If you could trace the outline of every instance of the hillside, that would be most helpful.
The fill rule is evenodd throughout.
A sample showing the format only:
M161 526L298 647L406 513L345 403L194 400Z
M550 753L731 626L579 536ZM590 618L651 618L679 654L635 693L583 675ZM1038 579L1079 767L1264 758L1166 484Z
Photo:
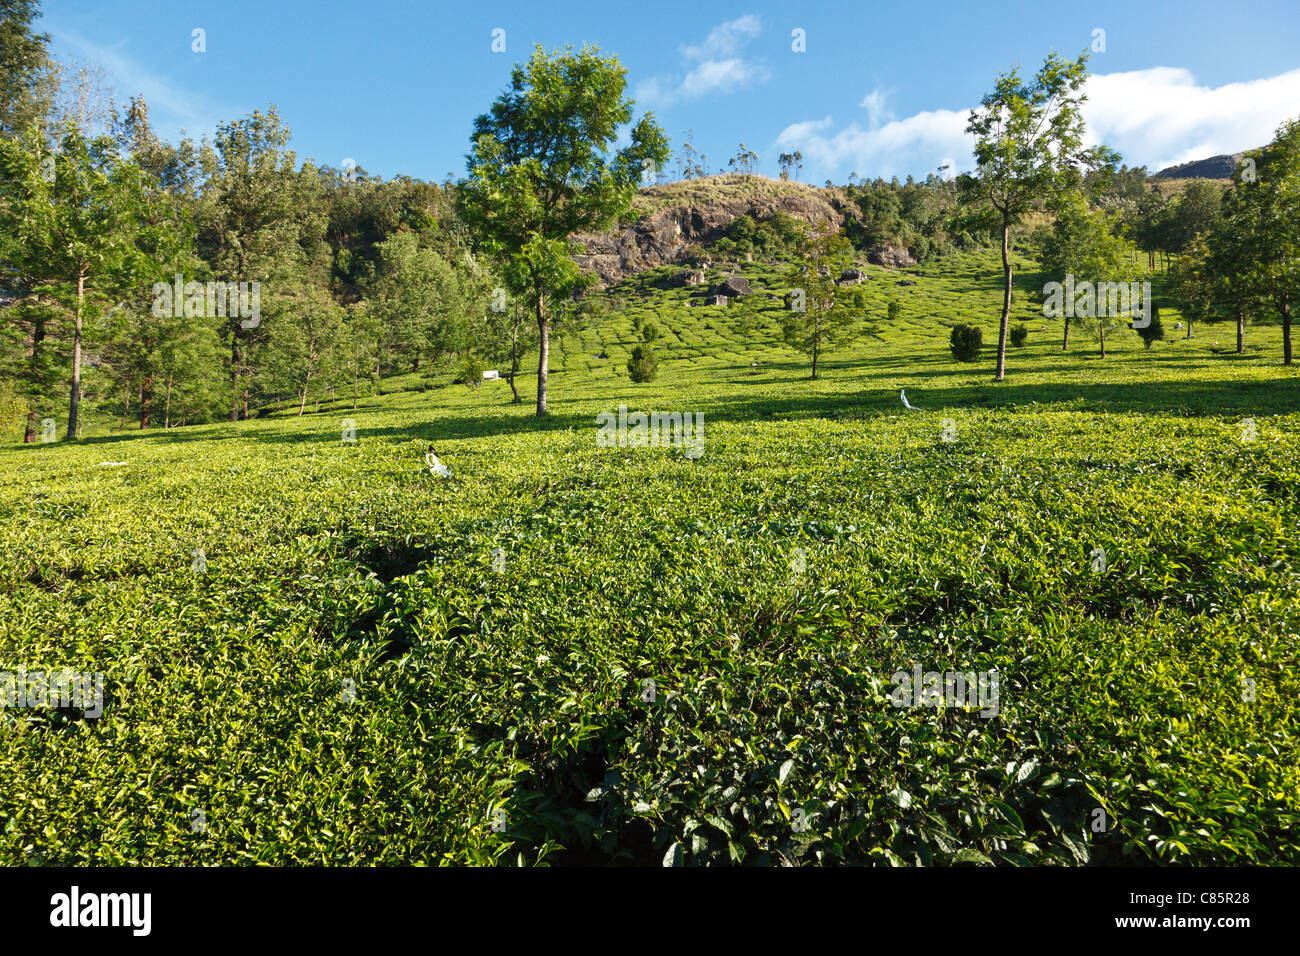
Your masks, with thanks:
M995 256L984 252L906 271L869 270L874 309L900 295L903 318L826 361L819 379L780 340L771 311L747 329L738 310L684 306L689 289L661 288L662 268L617 284L600 319L556 342L550 417L511 403L504 381L472 389L407 374L358 404L321 402L320 412L0 449L1 658L103 673L107 703L94 721L75 708L7 712L0 762L0 861L44 864L783 863L1299 863L1298 670L1300 401L1273 327L1252 328L1246 356L1222 355L1214 327L1171 339L1145 352L1132 332L1114 336L1103 361L1083 331L1063 354L1055 321L1011 353L1008 381L993 385L990 349L974 364L955 363L946 347L949 322L976 321L991 341L999 299ZM596 421L622 407L702 415L698 459L675 447L601 447ZM897 707L896 674L913 670L999 675L998 694L983 706ZM634 386L622 364L646 320L660 324L661 378ZM1033 272L1021 272L1017 311L1028 320ZM776 277L762 265L746 273L761 293ZM425 464L431 446L453 471L441 478Z
M634 200L632 220L605 234L577 236L587 252L577 257L581 267L598 275L604 286L657 266L683 263L693 249L721 238L732 221L746 214L760 221L781 212L803 222L819 225L830 222L837 229L843 222L841 197L836 191L754 175L728 174L671 183L642 189Z
M1224 154L1185 163L1163 169L1153 175L1151 179L1205 179L1226 180L1231 179L1242 158L1247 154L1243 151L1231 154Z

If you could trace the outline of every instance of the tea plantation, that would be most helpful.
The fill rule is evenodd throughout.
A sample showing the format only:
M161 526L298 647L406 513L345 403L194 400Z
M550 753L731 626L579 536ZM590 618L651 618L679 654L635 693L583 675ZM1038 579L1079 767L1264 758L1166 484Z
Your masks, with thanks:
M408 376L385 381L385 394L247 421L137 433L90 429L84 442L0 447L0 670L103 673L103 716L72 707L0 710L0 862L8 864L1013 864L1300 864L1300 391L1272 326L1252 327L1239 357L1229 328L1174 329L1148 352L1132 331L1108 336L1105 360L1082 329L1062 353L1060 324L1016 303L1031 331L1000 385L991 380L1000 290L992 257L972 255L905 272L869 270L876 332L829 358L811 381L805 359L780 345L774 311L691 306L651 272L611 290L605 313L552 348L551 416L535 418L526 374L517 406L504 380L475 389ZM595 417L625 404L630 410L702 413L703 455L671 447L598 447ZM896 671L997 673L997 706L895 706ZM624 366L642 321L658 325L659 379L631 385ZM950 325L981 325L986 346L977 363L956 363L947 349ZM748 270L757 290L778 289L775 271ZM440 478L424 462L431 445L452 473ZM897 298L902 316L887 324L884 305Z

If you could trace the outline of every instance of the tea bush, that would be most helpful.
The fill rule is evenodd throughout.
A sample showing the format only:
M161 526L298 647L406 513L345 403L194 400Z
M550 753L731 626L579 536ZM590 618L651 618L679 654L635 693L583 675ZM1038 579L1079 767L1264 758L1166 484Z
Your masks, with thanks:
M385 381L383 395L248 421L140 433L99 430L81 443L22 446L15 428L0 453L0 672L70 670L104 674L103 716L75 707L0 708L0 860L7 864L734 864L1022 865L1300 863L1300 654L1300 394L1273 327L1251 327L1246 356L1214 354L1212 330L1147 353L1135 332L1107 336L1107 352L1027 348L1010 359L1005 383L948 355L944 315L978 315L994 330L1001 300L992 256L917 269L907 317L825 363L814 382L772 325L779 298L750 334L684 306L683 289L640 299L636 280L615 291L626 303L552 353L551 417L512 404L507 383L417 391L419 375ZM998 673L997 707L895 707L896 674L912 671ZM596 419L623 404L634 412L703 413L701 456L674 443L598 445ZM631 388L613 364L628 355L638 310L663 327L660 379ZM884 305L897 275L871 267L867 285ZM749 269L756 290L781 292L778 273ZM424 460L430 445L452 472L440 477Z

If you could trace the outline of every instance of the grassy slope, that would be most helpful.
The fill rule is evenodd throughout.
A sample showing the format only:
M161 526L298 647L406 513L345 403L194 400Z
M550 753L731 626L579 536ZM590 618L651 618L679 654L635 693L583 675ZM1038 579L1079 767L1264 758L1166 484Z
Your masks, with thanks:
M999 296L990 259L973 256L910 277L873 270L875 301L905 292L903 323L831 360L817 382L769 329L741 337L722 308L681 309L682 291L650 293L651 275L615 291L630 303L555 351L550 419L509 404L506 383L400 392L313 414L0 451L4 535L0 552L0 668L103 670L111 696L103 719L12 710L0 756L0 862L364 862L657 860L682 846L686 862L741 860L1300 862L1297 840L1297 510L1300 397L1273 328L1251 329L1247 357L1215 353L1232 332L1214 328L1143 351L1130 332L1116 338L1104 363L1082 333L1063 356L1055 321L1011 356L1009 381L993 385L989 358L969 367L950 360L945 321L978 321L991 342ZM623 402L633 409L704 412L706 453L693 463L673 449L598 449L593 416ZM918 663L926 670L1000 670L999 715L890 707L890 674ZM634 308L661 326L661 379L641 386L626 380ZM422 463L431 442L455 473L440 481ZM343 417L356 418L357 444L339 442ZM1109 570L1091 571L1092 548L1107 550ZM1257 441L1241 441L1243 417L1255 418ZM206 549L207 573L190 569L195 547ZM900 408L899 387L922 412Z

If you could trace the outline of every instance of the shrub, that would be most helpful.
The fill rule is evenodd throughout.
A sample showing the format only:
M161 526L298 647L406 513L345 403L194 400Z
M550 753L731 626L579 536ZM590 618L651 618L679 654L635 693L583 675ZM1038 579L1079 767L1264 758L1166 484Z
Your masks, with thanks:
M1009 330L1010 341L1013 347L1019 348L1024 346L1027 340L1029 329L1022 323L1018 323Z
M638 346L633 349L627 364L628 373L632 381L638 383L652 382L657 374L658 358L653 349L648 346Z
M953 327L950 338L950 347L955 360L966 362L975 361L982 346L982 329L962 323Z
M651 343L659 337L659 330L656 324L652 322L647 322L641 329L641 335L643 340L647 343Z
M1153 342L1164 339L1163 326L1159 316L1159 307L1153 304L1150 306L1151 312L1151 321L1146 327L1135 329L1143 340L1145 348L1149 350Z
M888 303L887 317L890 324L896 324L901 317L901 304L897 301L892 301Z
M460 364L454 380L456 384L463 384L475 388L480 387L482 383L483 363L473 356L467 356Z

